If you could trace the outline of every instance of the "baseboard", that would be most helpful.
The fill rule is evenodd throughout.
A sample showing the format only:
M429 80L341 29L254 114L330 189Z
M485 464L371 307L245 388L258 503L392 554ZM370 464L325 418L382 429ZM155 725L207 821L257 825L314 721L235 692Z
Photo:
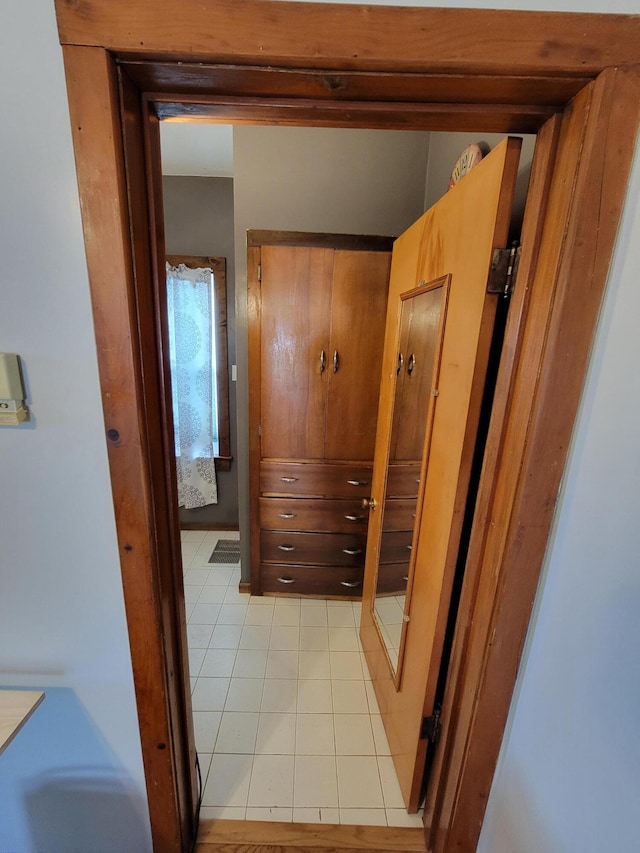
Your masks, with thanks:
M251 592L251 586L250 582L243 582L241 581L238 586L238 589L239 593L250 594Z

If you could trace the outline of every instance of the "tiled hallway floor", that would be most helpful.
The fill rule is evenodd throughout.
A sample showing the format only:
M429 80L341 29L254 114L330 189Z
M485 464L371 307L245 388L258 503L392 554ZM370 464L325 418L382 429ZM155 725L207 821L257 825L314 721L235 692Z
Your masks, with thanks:
M422 826L421 815L406 815L387 742L358 637L359 602L254 597L239 593L240 566L207 563L218 538L238 538L238 533L182 531L182 542L195 734L204 787L202 817L405 826Z

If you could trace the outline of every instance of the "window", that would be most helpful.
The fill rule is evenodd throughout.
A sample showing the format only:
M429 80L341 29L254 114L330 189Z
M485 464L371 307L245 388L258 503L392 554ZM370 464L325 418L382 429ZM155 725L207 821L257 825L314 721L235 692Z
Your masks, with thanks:
M229 470L231 465L229 414L229 387L227 345L226 264L225 258L167 255L167 304L169 324L169 344L175 429L176 456L178 460L185 455L185 445L194 431L183 426L193 407L188 395L196 394L200 401L205 401L209 419L206 430L207 440L200 440L197 455L214 459L216 470Z

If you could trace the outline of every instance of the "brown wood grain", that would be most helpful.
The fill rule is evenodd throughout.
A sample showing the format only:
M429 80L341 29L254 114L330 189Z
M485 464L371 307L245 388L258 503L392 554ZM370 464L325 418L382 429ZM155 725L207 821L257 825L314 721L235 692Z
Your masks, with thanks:
M177 703L185 704L184 689L180 684L179 649L165 645L164 624L171 634L176 605L167 599L166 563L162 565L155 536L155 501L164 483L162 473L154 480L147 453L140 453L140 446L150 446L145 413L159 404L152 391L145 403L140 348L142 344L136 315L135 274L142 270L135 265L129 240L130 229L115 64L105 51L68 46L63 51L90 277L96 339L100 355L99 365L125 602L132 653L134 679L152 828L156 842L168 851L181 851L184 821L191 821L189 808L181 815L179 798L185 787L177 777L183 771L188 749L179 756L174 750L171 714ZM132 132L142 132L134 104L128 118ZM152 311L146 315L145 333L153 338L154 316ZM180 738L187 735L187 724L185 719L175 734ZM177 669L170 684L167 663L172 660ZM156 453L162 435L155 435L153 444ZM146 240L148 227L137 235ZM138 158L143 144L138 138ZM123 283L114 289L114 279ZM146 212L146 197L141 212Z
M248 230L247 235L247 247L271 246L310 247L349 251L391 252L393 244L393 239L387 236L342 234L264 230Z
M395 67L407 71L428 68L449 73L509 74L515 66L524 75L595 75L607 65L636 63L640 38L640 18L629 15L625 16L435 8L403 8L312 3L270 2L263 0L222 0L205 5L198 0L138 0L123 5L104 0L55 0L61 44L97 45L132 57L153 55L195 60L253 64L373 70Z
M355 532L365 534L368 522L368 512L362 509L361 500L286 498L260 498L260 526L264 529L345 533Z
M555 111L554 107L523 104L512 105L470 104L454 99L450 103L442 104L399 102L390 103L367 101L343 102L275 99L201 95L184 102L159 94L153 95L158 116L163 119L277 125L379 129L447 131L491 132L498 133L535 133Z
M263 562L292 563L310 565L361 566L364 562L366 537L362 534L261 530L261 553Z
M367 461L373 458L377 418L382 351L391 254L378 252L337 250L334 257L331 303L331 332L328 354L328 379L324 458L335 460L356 460ZM332 368L335 356L337 371Z
M455 103L463 94L465 104L561 107L591 80L588 76L554 77L546 69L543 76L490 76L478 74L469 77L455 74L370 72L305 69L288 69L284 75L279 68L254 66L216 64L127 61L121 65L142 92L162 93L161 112L171 100L184 104L206 92L211 96L225 96L232 90L237 96L303 98L315 101L336 100L355 103L362 98L368 101L442 104Z
M284 595L302 596L307 595L320 598L344 598L359 599L361 595L363 572L362 566L317 566L292 564L263 563L261 567L262 586L263 592Z
M316 463L276 461L265 460L260 465L260 490L263 495L284 495L329 498L356 498L361 499L368 496L371 487L372 467L358 463Z
M202 820L196 853L202 849L206 853L210 844L232 845L228 851L272 849L312 850L318 853L333 851L344 853L367 850L383 853L425 853L424 836L420 829L410 828L299 823L295 824L263 822L259 821Z
M399 326L397 321L398 303L409 282L434 281L444 275L452 276L443 327L440 358L429 443L424 458L409 595L410 605L401 679L398 690L380 661L386 653L367 623L371 618L368 601L373 584L367 577L363 610L363 643L370 667L405 805L409 811L417 810L428 742L420 738L421 718L432 713L465 502L497 299L485 291L492 249L506 244L509 217L517 172L520 140L507 139L417 221L395 242L383 367L383 392L391 404L395 385ZM381 405L374 469L374 496L387 464L392 414ZM379 516L372 516L369 528L366 575L376 574L377 562L383 558Z
M249 247L247 251L247 356L250 367L248 377L248 420L249 488L249 516L253 519L259 518L261 440L260 434L261 412L261 322L261 292L259 279L260 247ZM252 594L260 594L260 554L259 525L250 523L249 535L250 539L250 574Z
M262 278L261 283L261 424L262 428L261 455L265 457L322 459L324 455L328 375L330 358L331 294L334 254L333 250L303 246L292 247L264 245L261 249ZM325 355L325 370L320 369L321 352Z

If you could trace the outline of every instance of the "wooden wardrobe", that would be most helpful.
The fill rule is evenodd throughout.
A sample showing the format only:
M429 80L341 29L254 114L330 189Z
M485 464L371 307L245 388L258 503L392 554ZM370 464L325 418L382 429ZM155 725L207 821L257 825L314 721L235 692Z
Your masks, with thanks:
M248 287L251 543L251 589L253 593L357 598L361 596L368 517L361 500L370 496L392 238L288 232L249 231L248 236Z

